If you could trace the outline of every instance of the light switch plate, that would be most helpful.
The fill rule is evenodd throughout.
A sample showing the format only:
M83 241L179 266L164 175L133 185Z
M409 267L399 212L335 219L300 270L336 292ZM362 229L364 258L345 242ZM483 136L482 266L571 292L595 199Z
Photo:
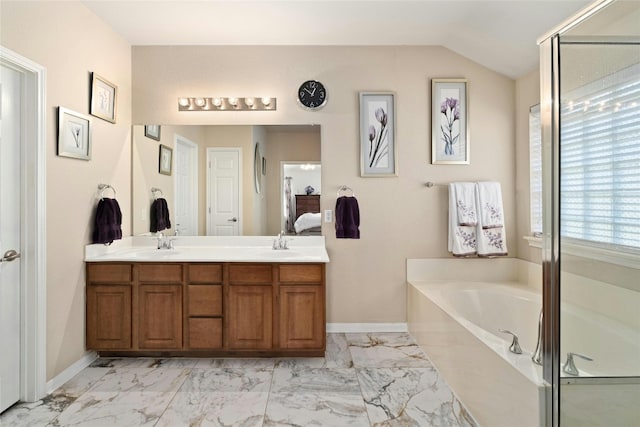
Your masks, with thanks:
M333 219L332 210L325 210L324 213L324 222L327 223L331 223Z

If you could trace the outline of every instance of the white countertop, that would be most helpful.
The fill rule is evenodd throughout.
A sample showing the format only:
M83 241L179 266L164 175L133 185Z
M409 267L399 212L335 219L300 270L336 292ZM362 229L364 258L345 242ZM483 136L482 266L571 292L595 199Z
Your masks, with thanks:
M191 237L184 236L174 237L173 249L157 249L157 241L155 237L149 236L134 236L115 241L111 245L95 244L85 246L85 262L112 262L116 261L139 262L240 262L293 263L328 263L329 259L325 245L324 236L290 236L286 237L290 249L284 250L273 250L272 246L274 237L264 236L239 236L219 237L215 236Z

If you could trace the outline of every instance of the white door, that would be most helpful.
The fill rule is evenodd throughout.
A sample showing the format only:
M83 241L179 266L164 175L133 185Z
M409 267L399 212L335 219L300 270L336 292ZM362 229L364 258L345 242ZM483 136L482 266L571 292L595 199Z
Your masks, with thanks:
M207 184L207 214L208 220L207 235L228 236L241 235L242 228L240 199L241 177L240 169L241 149L237 148L209 148L207 152L208 175Z
M176 135L175 140L175 194L174 192L175 206L174 229L177 235L195 236L198 235L198 169L198 145L179 135Z
M21 204L21 163L20 158L22 107L21 100L22 74L2 64L0 80L0 124L1 128L0 139L0 256L2 260L0 264L0 335L2 342L0 349L0 412L17 402L20 396L20 363L21 359L20 324L20 305L21 264L18 256L20 252L21 218L20 210Z

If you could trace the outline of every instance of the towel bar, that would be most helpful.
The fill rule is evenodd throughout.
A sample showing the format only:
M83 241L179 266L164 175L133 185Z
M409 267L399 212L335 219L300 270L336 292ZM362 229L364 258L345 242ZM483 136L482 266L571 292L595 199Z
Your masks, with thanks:
M116 193L115 188L108 184L99 184L98 187L99 190L101 190L101 198L104 199L104 191L108 189L111 189L113 192L113 198L117 197L116 196Z
M355 197L355 194L353 190L349 187L345 185L342 185L339 189L337 193L337 196L340 197L342 192L346 193L343 195L348 196L349 196L348 192L352 193L350 195L351 197Z
M159 196L155 193L160 193L160 197L161 195L162 197L163 193L161 189L156 187L152 187L151 190L150 190L155 201L158 197Z

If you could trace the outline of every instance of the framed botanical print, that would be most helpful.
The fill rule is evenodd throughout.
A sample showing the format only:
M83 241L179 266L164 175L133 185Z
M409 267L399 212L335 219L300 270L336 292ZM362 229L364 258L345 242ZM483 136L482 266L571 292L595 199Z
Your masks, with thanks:
M91 160L91 117L72 111L63 107L58 107L58 156L87 160Z
M395 94L390 92L361 92L359 96L360 118L360 151L361 177L388 177L397 176L397 151L395 137Z
M166 175L171 175L172 171L172 148L161 144L159 147L159 173Z
M95 73L91 73L91 91L90 114L97 117L112 123L116 123L117 93L117 86L108 81Z
M431 88L432 133L431 138L431 164L456 164L461 165L470 163L470 147L468 117L468 87L466 79L432 79Z

